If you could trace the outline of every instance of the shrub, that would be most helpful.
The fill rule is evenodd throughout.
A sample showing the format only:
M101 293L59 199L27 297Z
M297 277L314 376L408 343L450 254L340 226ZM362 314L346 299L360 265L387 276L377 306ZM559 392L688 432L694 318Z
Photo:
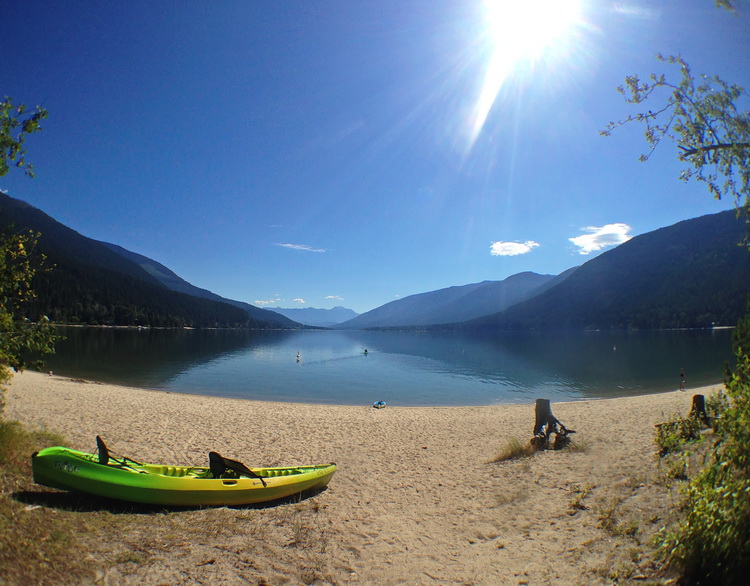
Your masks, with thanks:
M697 440L700 436L701 422L697 417L688 417L684 418L677 416L673 416L668 420L660 424L656 427L655 442L660 449L660 455L663 456L669 453L676 451L684 446L688 442Z
M660 546L669 563L680 568L687 583L735 584L744 582L750 569L750 312L735 331L735 353L738 364L725 385L731 404L723 412L716 430L717 440L705 467L689 484L686 491L686 517L672 530L661 535Z

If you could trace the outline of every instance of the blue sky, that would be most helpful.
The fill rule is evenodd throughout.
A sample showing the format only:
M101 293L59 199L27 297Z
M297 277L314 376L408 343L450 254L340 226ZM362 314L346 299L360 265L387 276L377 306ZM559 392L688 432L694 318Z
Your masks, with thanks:
M14 171L0 179L0 189L35 206L86 236L115 243L164 263L189 282L227 297L266 307L349 307L360 313L411 294L487 280L498 280L525 270L554 275L582 263L624 239L686 219L730 208L734 202L713 200L701 184L680 182L674 145L662 144L647 163L637 161L645 146L642 127L625 127L605 139L598 130L633 111L616 90L627 75L670 70L656 61L655 53L682 54L695 73L709 73L750 88L750 9L735 15L716 9L712 0L581 1L579 10L556 14L550 23L539 9L531 17L505 12L494 22L484 0L377 1L53 2L0 0L0 31L5 53L0 63L0 93L30 106L41 104L50 111L42 132L27 139L27 153L38 174L33 181Z

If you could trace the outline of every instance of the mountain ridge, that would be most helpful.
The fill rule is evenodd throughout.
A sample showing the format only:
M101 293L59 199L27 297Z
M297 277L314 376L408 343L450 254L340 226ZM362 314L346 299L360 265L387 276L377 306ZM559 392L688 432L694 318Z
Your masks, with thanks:
M557 277L550 275L541 275L528 271L506 277L503 281L484 281L461 286L455 286L413 295L393 301L350 320L337 325L335 329L352 329L377 327L428 326L442 323L464 321L504 309L526 298L536 290Z
M284 315L267 309L259 308L245 302L225 298L208 290L193 285L180 277L166 266L146 256L128 250L118 245L101 241L97 241L112 250L112 251L133 261L146 272L170 290L190 295L196 297L229 304L244 310L250 315L258 319L292 327L298 323Z
M269 307L268 309L295 321L309 326L329 328L360 315L353 310L340 306L336 306L329 309L322 309L310 307L300 308L291 308Z
M478 318L457 326L469 329L550 329L554 328L599 329L603 328L630 329L702 328L720 325L734 326L745 311L750 281L750 255L745 247L740 245L746 235L746 223L732 210L686 220L637 236L585 263L564 281L534 297L498 313Z
M119 246L85 237L27 203L0 193L0 223L40 232L38 248L57 266L37 274L34 285L39 297L30 307L32 320L42 313L64 323L218 327L333 327L337 329L399 328L452 329L565 329L711 327L715 325L734 325L744 312L750 280L750 255L739 244L746 235L746 224L731 210L687 220L638 236L556 276L522 271L501 281L485 281L416 294L383 305L361 315L340 306L327 310L312 308L258 308L246 303L227 299L188 283L165 265ZM293 319L303 315L309 326Z
M13 225L16 230L31 230L39 233L38 251L45 254L53 266L50 270L38 272L33 283L38 298L28 306L29 318L36 319L39 314L44 314L59 322L117 325L156 325L162 327L181 327L186 325L204 327L301 327L285 317L251 306L252 312L219 299L202 298L169 288L150 272L134 261L134 257L147 258L135 253L121 254L126 249L115 250L68 227L26 202L0 193L0 225Z

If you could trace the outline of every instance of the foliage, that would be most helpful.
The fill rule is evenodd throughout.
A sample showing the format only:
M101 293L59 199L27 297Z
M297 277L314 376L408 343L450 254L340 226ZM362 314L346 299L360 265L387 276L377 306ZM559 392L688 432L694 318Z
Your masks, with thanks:
M736 4L737 3L732 0L715 0L715 3L717 7L724 8L730 10L736 10Z
M33 322L23 317L24 306L34 299L34 293L31 287L32 280L44 258L33 255L40 235L32 232L13 233L7 227L0 235L0 415L4 408L3 395L4 387L10 377L10 368L17 370L23 369L26 365L23 355L27 351L43 353L52 352L54 339L50 322L45 316ZM47 116L47 112L38 106L34 114L22 119L26 111L24 105L13 106L11 98L6 97L0 104L0 176L7 174L11 166L24 168L26 175L33 177L32 167L26 163L23 145L27 135L41 130L40 122Z
M706 397L706 410L711 420L711 423L715 431L719 428L727 410L730 406L729 398L722 389ZM731 372L728 372L728 376L731 376Z
M728 83L715 76L693 76L689 66L681 56L664 56L660 54L658 58L661 62L679 67L680 79L674 82L662 74L652 74L647 82L637 75L627 76L624 86L618 88L628 103L640 105L647 100L652 100L664 90L667 94L666 101L661 107L632 115L618 122L611 122L601 133L607 136L616 128L632 121L646 124L645 136L650 149L649 153L641 155L641 160L647 160L655 148L665 139L675 142L679 149L679 160L687 163L679 178L686 181L694 178L705 183L714 198L730 197L750 215L750 112L740 110L739 100L748 97L748 93L740 86Z
M0 151L2 155L0 159L0 176L5 176L9 171L11 165L24 169L25 173L30 177L34 176L32 165L27 165L25 157L26 153L24 146L25 139L28 135L41 130L40 122L48 115L47 110L37 106L35 112L28 115L23 104L14 107L11 98L7 97L0 103Z
M670 563L681 568L689 583L741 583L750 568L750 444L750 312L738 326L735 336L736 367L726 384L730 405L722 414L717 427L717 441L705 467L690 483L686 492L685 517L674 529L662 535L660 547Z
M656 426L655 438L655 442L660 449L660 455L662 456L680 449L688 442L695 441L700 437L701 421L695 417L684 417L675 416Z
M704 426L700 416L693 416L692 412L686 418L675 414L666 421L656 426L655 437L654 441L660 449L659 455L663 456L684 449L688 443L701 439L701 430ZM730 405L727 395L722 390L708 396L705 400L705 405L710 424L715 431L719 428Z
M7 232L0 235L0 414L2 410L2 387L10 378L10 369L18 371L28 366L24 356L28 351L43 354L52 352L55 339L50 321L44 316L33 322L23 316L25 307L35 296L31 283L44 258L34 254L38 235L31 232L16 234L11 234Z
M682 570L684 579L690 583L730 584L743 583L750 568L750 303L747 312L735 332L736 367L726 382L728 405L724 397L719 397L713 405L725 410L714 422L715 442L704 467L690 482L686 490L685 516L673 530L661 534L660 547L669 562ZM642 81L637 75L627 77L625 86L618 88L629 103L639 105L666 90L667 98L661 107L632 115L622 121L609 124L602 134L609 135L615 128L631 122L645 123L650 153L640 157L645 161L664 138L674 142L679 150L679 160L687 164L679 177L686 181L692 178L704 182L714 198L731 197L743 213L750 229L750 112L741 110L740 102L749 96L740 86L709 76L694 77L687 63L679 56L659 56L660 62L679 67L680 79L675 82L662 75L651 75L649 81ZM717 6L734 11L737 3L731 0L716 0ZM750 248L750 238L745 238L745 245Z

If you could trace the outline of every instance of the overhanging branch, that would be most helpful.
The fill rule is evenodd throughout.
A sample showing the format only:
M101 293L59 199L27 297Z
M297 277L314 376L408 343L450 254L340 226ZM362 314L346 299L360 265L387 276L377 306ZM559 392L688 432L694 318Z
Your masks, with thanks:
M679 148L683 151L680 156L684 158L700 153L704 153L718 150L740 148L750 149L750 143L722 143L718 144L693 148L688 148L680 145Z

